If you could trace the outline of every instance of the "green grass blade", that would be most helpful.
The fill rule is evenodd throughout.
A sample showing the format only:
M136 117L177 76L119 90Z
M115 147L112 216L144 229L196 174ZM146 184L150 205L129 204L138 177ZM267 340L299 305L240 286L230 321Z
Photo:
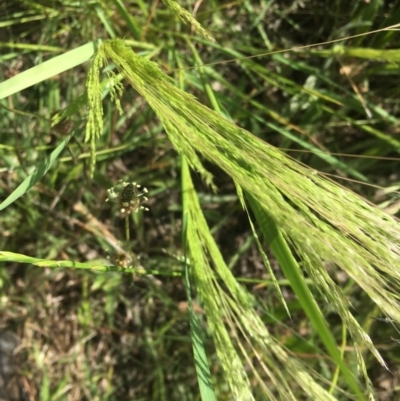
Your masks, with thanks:
M60 53L65 51L65 49L61 47L43 45L37 44L17 43L9 42L0 42L0 48L6 48L15 49L28 50L37 52L40 51L47 52Z
M73 260L54 260L37 258L22 254L4 251L0 251L0 262L11 262L23 264L32 264L39 267L54 268L70 268L84 270L90 270L98 272L110 272L133 273L144 275L162 275L174 277L182 276L181 271L165 271L146 269L146 270L140 267L136 268L112 266L103 264L99 261L93 261L85 263L72 261Z
M29 190L45 175L56 160L62 151L68 143L73 134L73 133L60 143L57 147L43 162L39 164L29 176L0 204L0 210L4 209L15 201L19 198Z
M343 56L382 61L396 62L400 61L400 49L382 49L360 48L355 48L347 47L340 45L336 45L331 49L321 52L324 56L327 55L331 56L332 55L344 57Z
M115 32L112 25L105 14L103 10L100 6L97 6L96 8L96 12L98 17L102 23L107 32L111 38L115 38L116 36Z
M0 83L0 100L43 81L77 66L90 59L96 51L97 43L96 41L85 44L75 49L53 58L23 72L15 76L4 82Z
M142 33L142 32L139 26L132 17L128 10L126 8L122 1L118 0L112 0L118 11L125 21L128 27L132 34L134 39L139 40L140 40Z
M320 337L332 358L339 367L347 381L348 384L357 396L359 400L366 400L357 382L351 372L342 359L333 336L313 296L306 283L303 275L285 240L279 231L274 220L261 206L252 196L247 193L246 196L264 235L286 277L289 281L303 308Z

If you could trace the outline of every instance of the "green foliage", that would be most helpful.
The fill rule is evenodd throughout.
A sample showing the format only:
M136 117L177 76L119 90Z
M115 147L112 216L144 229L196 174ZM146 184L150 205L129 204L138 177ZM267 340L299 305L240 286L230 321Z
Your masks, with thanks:
M4 26L46 19L46 30L36 46L25 42L36 28L0 45L10 53L0 56L2 61L20 60L26 70L0 83L1 114L10 135L0 145L2 172L8 174L2 183L4 235L0 243L0 261L13 268L1 278L3 316L22 303L26 317L35 306L18 292L22 281L32 282L40 312L36 316L63 355L58 365L63 374L54 374L43 365L47 358L37 346L34 360L44 372L36 381L42 399L61 399L75 393L75 399L125 399L135 393L135 399L182 399L294 400L306 397L319 400L366 399L374 397L369 353L386 369L387 365L370 337L369 315L385 314L400 323L399 287L399 229L397 219L324 176L328 173L398 188L395 163L380 174L377 159L348 160L342 152L381 157L397 155L400 145L391 131L398 123L396 86L379 79L397 74L398 51L393 48L394 32L386 30L362 37L371 25L380 25L386 12L381 2L358 3L351 9L352 21L342 26L348 10L335 2L335 12L312 11L300 20L293 10L267 2L231 4L211 2L205 8L184 10L176 1L163 1L166 8L113 0L84 7L65 1L59 9L30 2L31 10L20 20L22 10L13 11ZM345 45L313 49L298 46L294 52L273 50L305 43L317 43L326 37L326 27L332 27L329 38L355 34ZM139 205L141 193L132 179L150 187L150 214L130 212L146 209ZM249 222L237 241L234 221L242 216L240 202ZM56 324L50 322L54 308L76 309L70 321L61 313ZM385 209L398 211L396 194L385 188ZM57 328L74 336L75 342L63 351ZM66 36L71 50L45 61L44 52L59 53L66 45L57 39ZM120 216L125 217L125 241L119 240ZM119 214L103 202L107 196L118 204ZM268 142L297 153L298 161ZM267 24L268 18L280 25L279 34ZM37 65L29 69L30 52L34 52ZM362 191L369 200L376 201L372 189ZM307 19L319 14L319 28ZM130 366L114 370L116 359ZM180 22L191 25L193 33L186 33ZM74 68L92 57L90 67ZM113 333L111 340L104 340L103 333ZM26 265L22 275L15 264ZM189 314L183 314L185 297ZM128 31L136 41L125 38ZM71 380L76 392L67 387ZM223 230L229 232L225 244ZM72 329L62 327L71 321Z

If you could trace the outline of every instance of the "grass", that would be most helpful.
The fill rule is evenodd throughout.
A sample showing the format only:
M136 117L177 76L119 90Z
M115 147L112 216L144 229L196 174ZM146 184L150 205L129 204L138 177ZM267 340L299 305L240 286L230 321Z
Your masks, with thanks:
M393 381L389 389L381 387L394 369L398 356L397 343L387 341L396 336L395 326L370 319L384 314L399 323L398 223L397 122L398 97L397 31L390 27L398 22L397 1L390 10L376 2L358 3L350 10L338 0L327 9L315 4L234 3L185 4L186 11L170 0L160 3L95 2L84 7L66 0L59 6L28 2L24 6L10 5L1 21L4 75L0 88L4 139L0 145L3 236L0 245L2 322L22 338L24 349L20 366L21 386L29 397L45 400L100 400L297 399L389 399L398 393ZM122 203L106 203L107 193L121 178L148 187L148 212L131 213L128 227L120 212Z

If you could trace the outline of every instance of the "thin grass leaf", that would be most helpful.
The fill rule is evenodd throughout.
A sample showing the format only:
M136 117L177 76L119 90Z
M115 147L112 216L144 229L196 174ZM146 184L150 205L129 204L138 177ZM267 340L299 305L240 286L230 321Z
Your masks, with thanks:
M73 135L72 133L58 145L48 157L46 157L44 161L40 163L28 177L0 204L0 210L2 210L14 202L28 191L47 173L50 168L58 158L61 153Z
M369 59L374 60L394 62L400 62L400 49L383 49L361 48L353 48L340 45L335 45L331 50L319 51L321 55L328 56L353 57L364 59ZM313 51L314 53L318 53L318 51Z
M104 10L98 5L95 9L96 9L96 12L100 20L104 26L107 32L111 38L114 38L118 35L116 35L111 22L110 22L105 14Z
M8 43L4 42L0 42L0 48L4 47L7 48L16 49L29 50L37 52L40 51L47 52L60 53L65 51L66 50L62 47L49 46L37 44L19 43L8 42Z
M103 262L95 261L85 263L68 260L53 260L31 257L27 255L4 251L0 251L0 262L11 262L25 264L32 264L39 267L54 268L68 268L88 270L96 272L115 272L145 275L162 275L174 277L181 277L182 273L179 271L164 271L148 269L145 269L141 267L136 268L132 267L122 267L104 264Z
M121 0L112 0L118 11L125 21L131 33L136 40L140 40L142 33L141 28L130 14Z

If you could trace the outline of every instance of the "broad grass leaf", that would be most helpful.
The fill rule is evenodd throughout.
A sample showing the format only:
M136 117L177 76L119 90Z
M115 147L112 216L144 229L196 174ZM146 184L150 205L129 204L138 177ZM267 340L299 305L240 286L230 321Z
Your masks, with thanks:
M90 59L96 51L98 41L94 41L55 57L27 70L1 83L0 84L0 99L3 99L14 94L45 80L75 67Z

